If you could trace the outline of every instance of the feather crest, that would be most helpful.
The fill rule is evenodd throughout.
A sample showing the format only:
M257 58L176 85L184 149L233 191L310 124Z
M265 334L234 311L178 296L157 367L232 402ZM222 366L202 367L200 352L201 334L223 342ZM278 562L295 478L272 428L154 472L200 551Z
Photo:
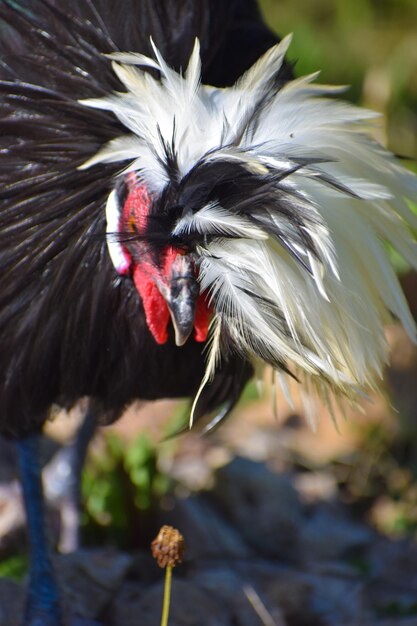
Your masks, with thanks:
M82 104L112 111L134 136L115 140L86 164L124 160L158 193L171 183L165 167L167 145L175 144L178 173L177 205L184 208L171 233L173 237L193 237L199 265L201 288L209 294L217 322L202 389L212 375L222 344L256 362L262 361L284 370L293 365L297 374L308 375L321 397L327 397L323 381L340 394L355 398L361 390L376 384L388 355L383 325L394 316L400 319L412 339L416 341L415 326L382 241L389 242L417 269L416 241L412 229L417 227L417 217L409 210L408 201L417 198L417 179L367 135L377 114L332 98L344 88L314 84L315 75L294 80L283 86L276 82L290 39L269 50L232 88L218 89L201 85L197 43L184 76L170 69L154 45L155 60L138 55L114 54L116 75L126 85L126 92L86 101ZM147 67L160 72L158 80L146 72ZM228 341L220 341L219 328Z

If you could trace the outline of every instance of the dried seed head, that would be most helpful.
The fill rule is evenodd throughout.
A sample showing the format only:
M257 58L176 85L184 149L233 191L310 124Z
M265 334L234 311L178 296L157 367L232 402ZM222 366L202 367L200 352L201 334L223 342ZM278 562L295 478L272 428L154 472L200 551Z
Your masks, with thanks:
M160 530L158 535L154 540L151 545L152 554L161 568L169 566L173 567L177 564L182 562L185 546L184 538L178 530L170 526L164 525Z

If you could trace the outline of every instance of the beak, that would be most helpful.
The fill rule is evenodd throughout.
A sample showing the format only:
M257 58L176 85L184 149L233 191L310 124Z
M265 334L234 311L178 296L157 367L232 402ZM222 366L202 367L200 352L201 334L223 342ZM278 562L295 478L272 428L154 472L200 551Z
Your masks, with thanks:
M166 299L175 333L175 342L178 347L184 345L194 329L194 325L196 309L196 304L199 294L199 286L196 279L194 265L187 255L177 255L171 266L171 273L169 283L169 290Z
M169 309L170 314L175 333L175 342L177 346L181 346L185 344L192 332L194 327L195 303L190 303L188 298L181 297L170 304Z

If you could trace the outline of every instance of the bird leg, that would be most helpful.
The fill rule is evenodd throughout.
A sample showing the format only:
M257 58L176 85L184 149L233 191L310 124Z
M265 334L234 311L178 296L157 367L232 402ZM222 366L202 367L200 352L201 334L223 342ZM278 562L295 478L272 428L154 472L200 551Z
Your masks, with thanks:
M44 469L43 474L45 493L47 499L58 504L61 516L61 528L58 548L60 552L65 553L74 551L80 546L80 537L81 479L82 471L89 444L95 432L97 424L96 410L91 402L73 441L67 446L61 449L48 464Z
M54 573L48 544L41 474L38 451L39 438L37 435L24 438L17 442L18 457L21 477L23 496L26 513L30 547L29 587L24 619L24 626L62 626L62 619L59 598L59 592Z

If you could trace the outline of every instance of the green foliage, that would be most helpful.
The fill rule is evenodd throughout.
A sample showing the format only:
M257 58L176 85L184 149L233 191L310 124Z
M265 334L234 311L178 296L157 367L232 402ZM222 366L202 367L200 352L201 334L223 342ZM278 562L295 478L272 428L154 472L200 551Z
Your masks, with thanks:
M82 489L85 501L86 512L100 525L105 526L112 524L113 526L122 527L126 525L126 509L123 496L123 476L122 472L123 464L123 450L121 441L116 436L107 436L105 442L103 453L89 460L84 471Z
M395 270L398 275L404 274L410 270L410 266L406 260L402 257L394 247L388 244L387 245L389 250L389 254L391 262Z
M246 386L240 400L240 403L245 404L253 402L259 401L260 397L260 393L256 382L253 378Z
M157 451L155 447L145 435L140 435L131 443L127 445L113 433L108 433L103 438L103 450L90 456L83 475L83 495L85 507L85 520L86 534L98 539L103 537L121 544L128 545L135 525L146 525L145 518L153 512L159 499L169 490L169 479L160 473L157 466Z
M154 499L159 498L168 491L169 485L169 478L158 472L157 463L157 452L155 448L144 435L140 435L131 447L127 449L124 460L124 465L127 472L133 485L136 489L135 494L135 504L140 510L145 510L150 508Z
M16 554L0 561L0 578L8 578L14 580L18 582L22 581L26 575L28 567L28 555Z
M294 37L289 56L297 62L296 71L299 75L321 70L321 81L326 82L351 85L346 97L353 101L380 111L387 116L384 140L395 153L417 158L417 45L417 2L412 0L300 0L295 3L290 0L260 0L265 17L273 29L282 36L292 31Z

